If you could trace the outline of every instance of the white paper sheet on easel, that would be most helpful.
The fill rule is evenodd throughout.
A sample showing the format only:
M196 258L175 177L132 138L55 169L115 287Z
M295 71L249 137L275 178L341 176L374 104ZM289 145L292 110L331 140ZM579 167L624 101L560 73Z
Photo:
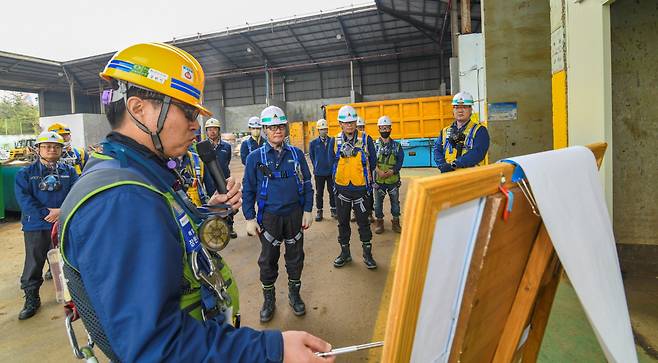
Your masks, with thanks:
M541 216L562 264L577 294L608 361L624 363L637 362L637 359L612 227L599 180L595 159L591 151L583 146L563 149L517 157L509 159L521 166L529 182Z
M427 363L432 362L447 362L458 316L471 258L484 207L485 198L481 198L451 208L439 213L435 227L429 261L412 349L411 362Z

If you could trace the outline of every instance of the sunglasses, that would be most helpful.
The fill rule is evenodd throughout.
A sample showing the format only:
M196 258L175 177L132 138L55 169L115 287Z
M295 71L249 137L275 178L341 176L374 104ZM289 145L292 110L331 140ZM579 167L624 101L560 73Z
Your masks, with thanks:
M201 111L195 107L173 99L171 99L170 104L177 106L183 113L186 119L190 121L196 121ZM144 98L162 103L164 99L154 97Z

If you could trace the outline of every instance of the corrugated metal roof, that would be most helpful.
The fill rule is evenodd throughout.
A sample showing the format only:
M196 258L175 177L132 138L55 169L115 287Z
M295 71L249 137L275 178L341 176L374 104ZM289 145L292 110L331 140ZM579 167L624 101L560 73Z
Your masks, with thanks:
M199 34L169 42L193 54L202 65L208 78L224 77L264 71L266 67L283 72L294 69L326 67L334 64L388 58L402 58L409 56L440 54L438 39L448 5L440 0L377 0L375 4L352 7L300 17L252 24L207 34ZM68 77L73 80L77 88L91 94L99 92L99 73L111 57L113 53L104 54L60 63L41 59L0 52L0 88L25 90L58 89L68 89ZM441 45L443 49L450 49L450 37L446 37Z

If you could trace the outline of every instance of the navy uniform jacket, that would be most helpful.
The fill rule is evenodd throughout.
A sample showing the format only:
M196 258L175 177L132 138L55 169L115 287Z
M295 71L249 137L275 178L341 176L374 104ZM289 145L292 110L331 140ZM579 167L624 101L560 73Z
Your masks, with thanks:
M310 172L303 152L298 148L285 144L283 151L279 153L267 142L261 148L248 155L243 182L243 203L242 207L244 216L248 220L256 217L255 205L258 199L264 175L257 167L261 162L261 149L265 150L268 167L273 171L284 171L288 173L294 173L295 168L291 150L295 152L299 162L303 180L303 208L305 212L311 212L313 203L313 191ZM267 197L264 207L264 212L276 215L283 216L290 214L295 208L299 207L299 199L298 186L295 177L270 179L268 183Z
M86 291L115 354L124 362L280 362L283 358L283 345L281 331L258 331L248 328L237 328L212 320L201 322L180 309L181 288L184 284L182 260L184 256L179 227L166 200L160 195L137 185L121 185L104 191L85 202L72 217L65 236L64 255L71 265L80 272ZM157 183L156 178L168 185L173 185L176 179L172 171L150 151L127 137L112 132L107 138L111 143L121 145L140 154L148 168L128 158L123 161L121 167L131 169L145 176L150 183Z
M62 162L57 162L57 167L62 188L58 191L42 191L38 188L42 178L52 173L48 171L47 167L38 160L33 163L19 170L15 179L15 192L17 201L20 206L22 214L21 223L22 221L23 231L29 231L50 230L53 224L43 220L49 213L48 208L60 208L72 186L77 181L78 176L74 168Z
M257 142L251 135L247 140L241 143L240 153L242 164L246 166L246 161L248 154L257 149L262 146L263 146L264 142L264 138L261 136Z
M332 138L327 137L325 142L319 137L311 141L309 148L309 155L313 165L314 170L313 171L314 175L319 176L331 176L335 154L331 142Z
M475 133L473 140L473 148L471 149L460 157L456 158L454 162L458 168L466 168L475 166L484 160L490 144L490 138L486 127L482 126ZM442 138L442 134L441 132L436 140L433 149L435 163L441 172L447 172L455 170L450 164L446 163L445 156L445 152L442 148L443 141Z
M215 147L215 151L219 165L226 179L230 176L230 170L229 165L231 160L231 156L232 152L230 144L224 141L220 140L220 143ZM216 190L216 188L209 173L204 173L204 184L208 196L212 196Z

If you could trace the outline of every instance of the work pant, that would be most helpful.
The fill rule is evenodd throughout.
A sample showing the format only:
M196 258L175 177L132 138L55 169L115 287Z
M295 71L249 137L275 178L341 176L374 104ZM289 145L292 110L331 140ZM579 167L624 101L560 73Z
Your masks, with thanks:
M338 222L338 241L341 245L350 243L351 230L350 221L351 210L354 210L360 238L361 242L370 242L372 239L372 233L368 217L371 211L370 198L366 190L361 191L336 191L336 199Z
M323 199L325 183L326 183L327 191L329 195L329 200L331 209L334 210L336 207L334 195L334 185L332 176L318 176L314 176L315 180L316 192L316 207L319 211L323 209Z
M381 220L384 216L383 209L383 204L386 194L390 195L389 196L391 207L391 215L395 218L399 218L400 213L399 189L398 185L379 185L378 188L373 191L375 201L374 206L375 217Z
M280 255L280 246L285 244L285 252L284 256L289 280L300 280L303 267L304 257L303 245L302 222L303 211L300 206L291 213L285 216L276 215L265 212L263 215L262 226L262 231L260 235L261 247L261 252L258 261L260 269L260 277L261 283L265 286L274 284L278 276L278 262Z
M26 290L39 289L43 282L43 270L47 257L47 253L51 247L51 230L40 230L38 231L24 231L25 257L24 266L21 278L21 289Z

